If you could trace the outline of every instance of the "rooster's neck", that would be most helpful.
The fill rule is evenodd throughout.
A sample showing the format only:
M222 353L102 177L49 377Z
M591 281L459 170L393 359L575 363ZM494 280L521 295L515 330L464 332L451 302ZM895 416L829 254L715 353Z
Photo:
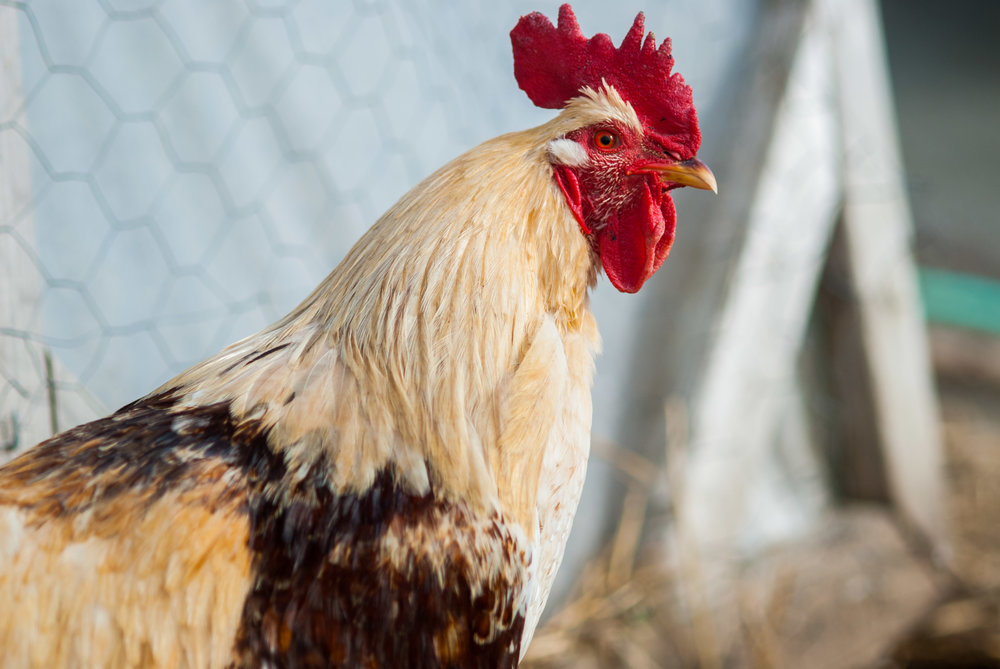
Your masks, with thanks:
M596 276L595 257L553 180L546 152L549 131L544 127L498 137L455 159L415 187L379 219L308 299L275 325L231 347L163 387L183 394L186 403L229 402L233 415L260 421L268 430L270 445L295 461L324 457L333 464L334 487L352 489L369 484L387 465L394 465L408 489L421 494L431 485L446 496L480 508L493 507L505 494L497 489L496 471L508 468L498 450L504 428L506 390L541 328L554 322L560 339L579 338L584 369L591 365L598 338L586 295Z

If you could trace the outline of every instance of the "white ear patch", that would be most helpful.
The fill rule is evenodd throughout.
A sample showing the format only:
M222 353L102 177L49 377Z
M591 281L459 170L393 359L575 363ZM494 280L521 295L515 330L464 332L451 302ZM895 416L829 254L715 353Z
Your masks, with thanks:
M549 142L548 147L548 151L552 162L563 165L572 166L581 166L587 164L589 160L586 150L577 142L573 140L564 138L559 138Z

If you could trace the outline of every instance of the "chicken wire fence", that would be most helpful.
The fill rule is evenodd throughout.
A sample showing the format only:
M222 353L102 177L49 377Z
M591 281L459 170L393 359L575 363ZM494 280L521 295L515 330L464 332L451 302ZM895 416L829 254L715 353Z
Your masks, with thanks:
M476 85L433 76L455 45L436 39L430 52L419 35L428 20L415 6L362 3L107 2L86 3L4 3L0 10L19 24L21 92L13 91L9 60L1 126L9 142L26 143L28 166L32 192L3 224L40 279L40 331L5 331L6 336L39 337L88 391L107 407L119 405L215 350L278 317L318 281L378 214L432 166L443 147L470 144L478 128L464 120L495 118L490 107L467 113Z
M309 292L380 213L412 185L448 159L492 135L536 124L552 114L532 107L512 80L507 32L521 14L538 9L554 17L555 3L466 3L292 0L99 0L80 2L0 0L3 68L0 72L0 178L9 188L0 220L0 239L8 261L3 339L44 345L56 367L59 387L83 392L94 412L130 401L191 364L276 319ZM648 25L700 36L698 42L677 43L676 54L700 98L709 99L731 46L742 12L722 0L698 6L602 7L598 2L578 2L575 7L585 31L607 31L620 40L636 11L646 8ZM0 366L0 405L23 390L10 360Z

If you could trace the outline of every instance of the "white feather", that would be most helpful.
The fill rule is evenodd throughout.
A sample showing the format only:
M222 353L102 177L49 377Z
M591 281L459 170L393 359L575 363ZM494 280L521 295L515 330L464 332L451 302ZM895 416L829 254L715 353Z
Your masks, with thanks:
M565 138L559 138L549 142L548 147L548 151L552 162L557 164L576 167L585 165L589 162L589 158L584 148L577 142L573 140Z

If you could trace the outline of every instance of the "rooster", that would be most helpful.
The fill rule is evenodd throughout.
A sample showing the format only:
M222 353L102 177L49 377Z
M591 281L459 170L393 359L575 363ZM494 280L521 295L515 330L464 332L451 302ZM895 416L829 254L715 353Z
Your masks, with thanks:
M515 667L527 647L558 568L583 484L591 420L590 390L599 338L587 297L602 269L618 290L635 293L665 260L674 237L675 211L668 191L683 185L715 190L714 176L695 156L701 140L690 89L672 69L670 42L645 36L641 13L619 48L604 33L587 40L568 5L562 6L556 26L538 12L521 18L511 33L517 82L536 105L562 111L544 126L495 138L457 158L416 186L381 217L314 292L281 321L229 347L111 415L54 436L0 469L0 642L4 667Z

